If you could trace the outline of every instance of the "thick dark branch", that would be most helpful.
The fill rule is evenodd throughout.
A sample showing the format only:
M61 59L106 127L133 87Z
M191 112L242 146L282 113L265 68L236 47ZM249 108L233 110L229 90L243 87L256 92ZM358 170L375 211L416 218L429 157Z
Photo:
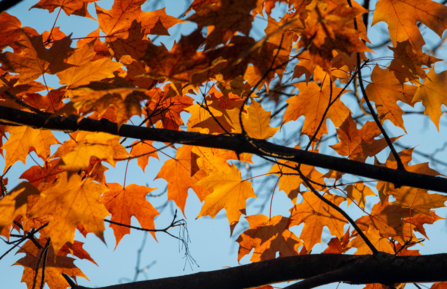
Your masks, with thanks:
M231 136L206 135L197 133L123 125L118 129L117 124L104 119L100 121L85 118L79 121L79 117L71 116L65 119L58 117L48 119L44 116L0 106L0 121L10 122L14 124L24 125L36 128L73 132L78 130L96 132L104 132L130 138L182 144L231 150L241 153L252 153L260 156L271 157L324 168L360 176L389 182L402 186L409 186L447 193L447 179L386 168L326 155L286 147L270 143L264 140L248 140L242 136L237 135Z
M444 270L447 266L447 254L442 254L422 256L397 256L381 253L376 257L369 255L360 255L356 256L348 255L323 254L319 255L304 255L280 258L226 269L207 272L202 272L185 276L165 278L160 279L101 287L105 289L169 289L173 288L192 289L204 288L223 289L231 289L250 288L280 282L305 279L328 273L331 275L330 282L346 282L354 284L380 283L385 284L418 282L438 282L447 281L447 275ZM80 286L73 286L73 288L87 288ZM338 274L332 274L328 272L335 272Z

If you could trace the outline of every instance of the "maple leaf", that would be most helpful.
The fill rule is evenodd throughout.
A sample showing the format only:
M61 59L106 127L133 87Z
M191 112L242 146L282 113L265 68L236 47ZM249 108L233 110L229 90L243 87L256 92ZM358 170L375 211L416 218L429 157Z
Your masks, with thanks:
M103 32L107 35L106 40L107 42L116 40L116 38L127 38L129 28L134 20L138 20L141 24L146 34L169 35L168 29L176 24L186 22L171 16L167 15L164 8L155 11L147 12L142 12L141 6L146 0L116 0L113 5L111 10L107 10L95 5L98 18L99 26Z
M279 190L285 191L288 196L292 201L294 203L296 203L298 193L300 193L300 186L303 182L297 170L291 168L289 166L296 167L296 163L293 162L280 160L278 163L273 165L268 174L276 174L280 177L279 182ZM300 170L303 175L312 181L318 183L324 183L324 179L322 174L312 166L305 165L301 165ZM320 185L312 184L318 190L322 189ZM280 165L284 162L284 166Z
M260 139L266 139L271 137L278 131L279 127L274 128L270 127L270 119L271 113L264 110L261 104L253 100L250 105L251 106L247 109L247 113L242 119L243 125L249 137Z
M22 29L20 20L6 12L2 12L0 15L0 47L2 48L13 43L13 42L17 41L24 32Z
M65 89L66 88L62 87L57 89L49 91L47 95L42 96L41 94L33 93L24 95L22 99L26 103L30 105L35 108L42 110L46 112L54 112L64 107L63 99L65 96Z
M134 20L129 30L129 34L126 39L118 38L114 41L108 43L108 47L110 48L112 54L118 62L123 55L130 55L134 59L138 59L142 57L145 53L147 46L150 42L144 34L140 23Z
M391 63L390 67L394 72L396 77L402 84L407 81L412 81L418 80L419 77L426 78L426 74L422 66L422 65L426 66L430 68L432 64L441 60L432 56L430 56L420 51L414 50L411 44L408 40L402 42L398 42L395 48L391 47L387 47L394 52L394 58Z
M425 43L416 23L421 22L438 34L441 38L445 29L447 29L447 7L434 1L428 0L415 1L413 0L379 0L376 5L372 26L382 21L388 23L389 34L394 47L396 47L397 42L401 42L408 40L416 51L422 51L422 47Z
M361 217L355 221L360 227L361 231L367 232L369 227L373 227L378 230L381 236L386 238L388 237L392 237L396 239L397 236L401 237L404 236L402 232L403 226L403 218L410 217L410 209L402 207L396 204L389 204L388 197L382 202L380 202L374 205L370 215Z
M382 123L388 119L395 125L401 128L406 132L402 116L404 112L397 103L398 100L409 105L412 105L412 100L417 88L414 86L403 84L395 77L395 73L393 71L386 69L382 69L377 65L376 65L371 75L372 82L366 88L366 92L370 100L375 102L378 115Z
M89 13L86 6L90 3L97 1L98 0L40 0L39 2L30 8L31 10L32 8L47 9L51 14L55 9L60 7L68 16L72 14L75 15L86 17L90 18L94 20L94 19Z
M12 190L7 195L0 199L0 207L1 211L0 218L0 235L7 237L9 237L9 228L17 216L22 215L26 215L28 208L28 197L35 195L37 196L41 193L33 185L27 182L23 182L17 186Z
M13 165L16 161L21 160L25 165L27 156L30 151L35 151L38 156L44 160L45 160L51 155L50 146L59 143L53 135L51 131L45 130L34 129L30 127L22 126L8 126L6 131L10 133L10 139L1 147L6 150L5 161L5 166L4 170L6 171L8 167Z
M33 217L50 217L50 222L46 229L47 236L51 238L55 252L58 252L67 241L73 243L75 231L77 224L81 223L88 232L92 232L104 242L103 231L105 230L103 219L109 215L107 209L100 201L100 196L104 190L103 186L93 182L91 178L81 179L80 175L74 174L69 177L67 172L62 172L58 184L42 192L38 201L31 210L30 215Z
M387 237L383 237L375 227L370 226L368 230L364 234L377 250L383 252L390 254L395 254L395 253ZM363 238L358 235L349 243L349 246L357 248L357 250L353 255L359 255L372 254L372 252L368 245L364 242Z
M137 158L138 164L144 172L146 167L147 167L149 161L149 157L151 157L155 158L159 161L158 153L155 151L157 150L153 145L153 141L136 141L131 144L132 148L130 154Z
M53 185L55 181L59 176L58 174L63 170L59 165L60 159L55 159L47 162L42 166L37 165L31 167L23 173L20 177L21 179L25 179L41 191Z
M192 188L202 202L209 191L205 188L196 184L200 179L197 175L192 173L191 164L191 154L192 146L183 145L177 150L177 154L175 159L172 158L167 160L163 165L155 179L164 178L168 183L167 192L168 190L168 200L173 200L183 213L185 215L184 211L189 188Z
M343 94L347 92L332 84L332 88L328 85L324 85L322 90L316 83L312 82L307 85L304 83L298 83L294 85L300 90L299 94L290 98L286 101L289 105L286 110L284 117L283 124L293 120L295 120L304 115L305 117L303 128L300 134L307 134L310 138L314 136L321 121L321 127L316 136L314 141L320 139L322 135L327 133L326 119L330 119L336 127L339 127L349 115L350 111L339 98L335 100L336 96L341 93ZM323 122L322 121L323 116L328 106L328 105L333 102L333 104L327 113Z
M65 274L74 278L77 276L82 277L88 280L88 279L81 270L74 265L74 259L69 257L59 256L55 256L53 247L49 247L47 258L45 265L45 278L44 282L52 289L64 289L70 286L62 275ZM26 283L28 289L34 288L34 283L39 289L41 285L43 261L41 263L40 256L44 249L40 249L35 255L27 252L25 256L17 261L14 265L20 265L24 267L24 270L21 282ZM37 274L36 278L36 268L39 263Z
M78 88L69 92L71 101L73 101L68 105L72 105L74 109L82 110L82 115L87 115L93 111L97 113L97 118L101 118L106 113L108 108L112 106L115 107L113 120L120 126L128 121L134 115L140 116L142 114L141 103L142 100L147 99L147 97L144 93L145 89L139 89L131 87L122 87L115 88L113 84L111 85L99 82L95 87L93 82L88 86Z
M254 252L250 260L253 262L257 262L275 258L278 251L283 257L298 255L298 249L302 244L301 240L293 233L288 230L288 225L289 219L280 215L272 217L271 219L264 215L253 215L245 217L249 224L249 229L245 230L235 241L239 243L238 258L239 263L244 256L249 254L254 248Z
M213 218L223 209L225 209L230 226L231 234L239 221L241 215L245 214L246 202L247 198L257 198L250 182L246 180L242 180L240 172L234 164L224 171L213 171L206 177L200 180L197 184L213 190L213 192L205 197L205 202L197 218L208 215Z
M239 1L231 0L220 0L220 1L203 7L188 19L189 20L197 23L200 29L206 26L210 29L213 25L212 32L207 35L205 50L216 46L222 43L226 43L231 39L235 32L239 31L247 36L251 29L254 18L250 13L256 6L256 0Z
M352 118L351 113L349 115L337 131L340 142L330 146L332 148L339 154L343 156L348 156L349 159L355 160L361 162L365 162L368 157L374 156L388 146L385 139L374 139L382 133L375 122L366 122L361 129L357 129L357 125ZM392 143L399 138L398 137L391 138Z
M43 44L43 40L41 35L37 36L30 36L26 34L21 34L17 42L21 49L21 53L14 53L8 52L0 54L0 61L3 65L3 69L10 71L15 72L20 74L20 78L17 84L25 84L33 80L46 73L53 74L63 71L73 66L71 63L65 63L64 59L73 53L74 49L70 47L72 41L69 36L54 42L50 49L46 49Z
M156 87L146 93L151 99L146 104L145 110L144 110L146 117L150 117L146 125L151 126L159 120L163 121L163 128L174 130L179 130L179 127L184 124L180 114L193 103L193 98L186 95L183 96L178 94L168 83L163 89Z
M430 216L429 216L425 214L418 214L414 216L406 218L403 220L412 226L414 230L420 233L426 237L428 239L429 239L423 226L425 224L432 224L435 222L444 218L439 217L434 211L430 211Z
M322 201L312 192L302 192L303 202L294 206L290 211L291 215L289 225L291 227L305 223L300 238L303 240L307 250L312 250L314 245L321 242L321 237L324 225L328 227L331 233L339 238L343 236L344 232L343 227L347 222L341 213L340 213ZM342 202L345 201L345 198L326 193L323 197L337 206Z
M366 201L365 197L368 196L375 196L376 194L367 186L362 182L359 182L353 185L348 185L345 189L347 193L347 206L349 207L350 203L354 200L356 201L357 205L364 209L365 207Z
M77 49L73 55L68 58L67 63L75 66L56 74L60 78L59 84L66 84L68 88L72 89L82 85L86 85L94 81L98 81L108 77L114 77L113 72L122 66L119 63L115 62L108 58L102 58L92 62L92 58L97 54L94 50L95 41L92 41Z
M200 30L197 30L189 35L183 36L178 43L174 43L172 48L169 52L164 45L158 46L151 44L147 45L146 53L140 58L146 63L149 68L149 72L147 74L152 77L159 79L167 78L173 81L184 81L193 82L193 75L199 73L204 72L212 68L217 63L212 63L203 51L197 51L204 40Z
M438 74L436 74L434 69L431 69L428 73L424 81L418 88L416 92L412 101L412 104L421 101L425 108L424 114L428 114L433 123L434 123L439 131L439 120L442 114L441 108L442 104L447 105L447 71L444 71Z
M429 194L427 190L410 187L402 186L401 188L388 191L389 194L393 196L396 200L391 204L397 204L404 208L409 208L412 212L424 214L430 216L430 210L436 208L445 207L444 203L447 201L447 197L439 194Z
M333 58L332 50L337 49L349 55L355 52L373 52L360 39L360 32L349 25L350 21L352 22L352 18L357 17L364 13L367 13L367 10L360 6L351 8L346 6L346 2L333 8L329 7L326 11L320 11L320 8L317 6L311 11L309 16L306 20L306 27L303 32L299 44L302 48L311 45L308 49L309 53L313 62L319 66L331 76L331 67L330 63Z
M62 256L66 257L69 253L74 256L78 257L80 259L84 259L88 260L98 266L98 264L93 260L88 252L83 249L83 247L84 243L75 240L73 244L72 244L68 242L59 250L58 255L58 256Z
M101 198L101 201L112 215L111 220L112 221L127 225L131 225L131 217L135 216L139 222L142 228L149 229L155 229L154 219L159 213L146 199L146 195L155 189L144 186L135 185L133 184L129 185L124 188L118 183L108 183L107 185L108 189ZM130 228L111 223L109 227L113 228L116 239L116 247L125 234L130 234ZM150 232L155 239L155 232Z
M106 159L111 165L115 166L115 158L127 157L127 153L124 147L118 142L119 136L112 135L105 133L90 133L84 132L77 135L75 141L71 140L65 141L63 145L59 147L55 154L51 158L61 157L64 164L63 167L66 171L76 172L89 166L91 157L96 157L99 159Z

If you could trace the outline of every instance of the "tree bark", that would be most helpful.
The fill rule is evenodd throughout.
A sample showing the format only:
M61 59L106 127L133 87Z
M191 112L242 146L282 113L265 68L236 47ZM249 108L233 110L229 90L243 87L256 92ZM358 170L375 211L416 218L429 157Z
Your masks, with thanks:
M217 289L227 289L250 288L281 282L305 279L320 275L318 286L335 282L344 282L352 284L360 284L377 283L386 284L419 282L440 282L447 281L447 254L441 254L421 256L396 256L380 252L375 258L371 255L340 255L332 254L304 255L274 259L231 268L207 272L202 272L184 276L166 278L100 287L100 289L169 289L175 288L190 289L210 288ZM71 288L80 289L87 287L75 285ZM313 288L314 284L308 286L303 286L295 288ZM306 283L306 280L296 284Z
M419 174L372 165L350 160L286 147L270 143L264 140L248 139L239 134L231 135L208 135L196 133L134 126L124 124L118 128L117 124L104 119L99 121L87 118L82 119L73 115L65 118L58 116L53 118L47 114L37 114L6 107L0 106L0 121L8 123L27 126L40 129L47 129L68 132L79 131L104 132L130 138L182 144L231 150L240 153L250 153L265 157L271 157L319 167L392 183L397 187L408 186L447 193L447 179L433 176Z

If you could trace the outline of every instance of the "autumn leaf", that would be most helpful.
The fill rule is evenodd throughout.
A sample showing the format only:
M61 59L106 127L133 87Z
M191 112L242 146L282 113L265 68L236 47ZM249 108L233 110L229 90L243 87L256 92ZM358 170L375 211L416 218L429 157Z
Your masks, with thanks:
M249 34L254 18L250 13L251 10L256 7L256 0L241 1L229 0L221 0L215 6L213 2L209 5L203 7L194 14L188 20L195 22L200 28L207 26L209 30L212 25L212 33L208 33L205 50L206 49L214 47L221 43L226 43L231 39L235 32L239 31L245 35Z
M289 218L284 217L279 215L275 216L270 219L264 215L253 215L245 217L249 224L249 229L245 230L235 241L239 243L238 258L239 263L244 256L249 254L254 248L254 252L250 260L253 262L257 262L276 258L277 251L283 257L298 255L298 250L302 243L300 239L295 234L288 230L288 226Z
M425 214L418 214L411 217L406 218L403 220L412 226L414 230L420 233L428 239L429 239L423 226L423 225L428 224L432 224L437 221L439 220L443 220L444 218L439 217L434 211L430 211L430 216L429 216Z
M119 183L108 183L107 185L108 189L101 198L101 201L112 215L111 221L127 225L131 225L131 217L135 216L139 222L142 228L149 229L155 229L154 219L159 213L146 199L146 195L156 189L132 184L127 186L124 189ZM109 227L113 228L116 239L115 249L125 234L130 234L130 228L111 223ZM155 232L150 232L155 239Z
M420 51L414 50L410 42L408 40L401 42L397 42L397 47L387 47L394 52L394 58L391 63L389 68L393 71L396 77L402 84L407 81L414 82L420 77L425 79L427 75L422 67L423 66L430 68L434 63L442 60L443 59L436 58Z
M1 147L6 150L5 161L5 170L19 160L26 164L26 160L27 156L30 151L35 151L38 156L44 160L45 160L51 155L50 146L59 143L53 135L51 131L45 130L34 129L30 127L22 126L8 126L6 131L10 133L10 139Z
M198 182L197 184L213 190L213 192L204 198L205 202L197 218L208 215L213 218L223 209L225 209L230 226L231 233L239 221L241 215L245 214L246 202L247 198L257 198L250 182L241 178L241 174L235 165L233 165L225 171L212 171L209 175Z
M363 216L355 221L363 232L367 232L369 227L373 227L378 230L380 235L385 238L392 237L396 239L403 236L403 218L410 217L410 209L404 208L396 204L390 204L387 197L383 202L384 203L380 202L374 205L371 213L367 216Z
M336 132L341 142L330 146L332 148L339 154L343 156L348 156L349 159L355 160L361 162L365 162L367 158L375 155L387 147L386 141L384 138L378 139L374 139L382 133L375 122L366 122L361 129L358 129L356 123L352 118L351 113ZM390 139L393 142L399 138L395 137Z
M328 227L331 233L339 238L343 237L344 231L343 227L347 222L341 213L340 213L322 201L312 192L302 192L303 202L294 206L291 210L291 215L289 225L291 227L305 223L300 238L303 240L307 250L312 250L315 244L320 243L324 225ZM337 206L342 202L345 201L345 198L326 193L323 197Z
M9 45L14 42L17 41L24 32L22 29L20 20L4 11L0 14L0 47L4 48L2 47Z
M142 57L145 53L147 46L150 42L144 34L140 23L134 20L129 30L129 34L126 39L118 38L114 41L108 43L108 47L109 47L112 54L118 62L123 55L130 55L134 59L138 59Z
M197 184L200 179L197 175L192 173L191 165L192 161L191 151L193 146L183 145L177 151L176 159L172 158L167 160L163 165L155 179L164 178L168 183L167 191L168 193L168 200L173 200L182 211L185 216L185 206L188 195L188 191L191 187L199 198L202 201L209 192L206 188Z
M57 74L60 80L59 83L67 85L67 87L72 89L82 85L86 85L93 81L98 81L108 77L114 77L113 72L122 66L119 63L115 62L108 58L102 58L92 62L92 58L97 54L94 50L94 40L77 49L74 54L69 57L66 63L74 66Z
M59 173L62 172L62 168L60 166L60 159L55 159L47 162L42 166L37 165L31 167L23 173L20 177L21 179L25 179L34 186L41 191L50 187L55 184L55 180L59 177Z
M87 6L88 3L94 2L97 0L40 0L39 2L30 8L30 9L34 8L47 9L51 14L55 9L60 7L68 16L72 14L75 15L86 17L90 18L94 20L94 18L88 13Z
M377 65L376 65L371 75L372 82L366 88L366 92L370 100L375 102L378 115L382 123L388 119L395 125L401 128L406 132L402 116L404 112L397 103L398 100L411 106L412 100L417 88L414 86L403 84L395 77L395 72L387 69L382 69Z
M447 29L447 7L434 1L428 0L415 1L409 0L379 0L376 5L375 14L374 12L372 26L382 21L388 23L389 34L394 47L396 47L397 42L402 42L408 40L416 51L422 51L422 47L425 43L416 23L420 22L424 24L435 32L441 37L445 29Z
M288 161L286 162L281 159L278 163L273 165L268 174L275 174L279 176L279 190L283 190L288 196L294 204L296 204L297 198L298 193L300 193L300 187L303 181L299 174L297 170L289 167L296 167L295 163ZM301 165L300 170L303 175L313 182L320 183L324 183L324 179L322 174L312 166L305 165ZM322 189L320 185L312 184L317 189Z
M98 266L98 264L93 260L88 252L83 249L83 247L84 243L75 240L73 244L68 242L59 250L58 255L58 256L62 256L66 257L69 253L74 256L78 257L80 259L85 259L93 263Z
M336 99L339 93L343 94L347 92L332 84L332 90L330 85L325 85L321 89L316 83L312 82L307 85L304 83L299 83L294 85L299 89L299 94L290 98L286 101L289 105L285 111L283 124L296 119L304 115L305 116L304 125L301 134L307 134L310 138L314 136L321 121L322 123L321 127L316 136L316 140L320 139L322 135L327 133L326 119L330 119L334 124L337 127L341 126L344 120L348 117L350 110L341 102L340 98ZM328 105L333 102L333 104L325 116L325 120L322 119Z
M71 140L65 141L63 145L59 147L55 154L51 157L61 157L64 164L63 167L66 171L76 172L89 166L91 157L96 157L101 160L105 160L114 166L116 157L126 157L127 153L124 147L118 143L119 136L112 135L105 133L90 133L84 132L77 135L76 140Z
M77 224L81 223L88 232L92 232L104 242L103 231L105 230L103 219L109 215L107 209L100 201L100 196L104 190L103 186L93 182L91 178L81 179L80 175L74 174L69 177L65 171L61 176L57 185L46 190L41 193L39 201L32 207L31 214L32 217L50 217L50 222L46 229L47 234L51 239L55 251L58 252L67 241L73 243L75 231Z
M447 201L447 196L439 194L429 194L427 190L410 187L402 186L401 188L392 190L389 191L389 194L393 196L396 200L391 204L396 204L401 206L403 208L407 208L411 209L412 213L420 213L425 215L430 216L430 210L436 208L445 207L444 203Z
M363 209L365 208L366 201L365 197L368 196L375 196L376 194L367 186L363 183L359 182L353 185L349 185L344 189L347 193L347 206L349 207L350 203L352 203L354 199L355 200L357 205Z
M384 252L390 254L395 254L395 253L387 237L383 237L375 227L370 226L367 232L363 232L368 239L378 251ZM359 255L372 254L372 252L368 245L364 242L363 238L358 235L349 243L349 246L357 248L357 250L353 255Z
M26 34L21 34L17 42L21 49L21 53L15 53L7 52L0 54L0 61L5 69L9 71L15 72L20 74L20 78L17 84L25 84L33 80L46 73L55 74L65 70L73 66L72 63L68 63L64 62L64 59L73 53L74 49L70 47L72 41L69 36L54 42L50 49L46 49L43 44L42 36L33 36L31 37Z
M142 12L141 6L146 0L118 0L114 2L111 10L107 10L100 7L95 3L96 11L98 18L99 26L104 33L109 37L105 38L107 42L115 40L118 38L128 38L128 31L134 19L142 23L141 24L146 34L169 35L167 31L168 29L178 23L186 22L174 17L167 15L164 8L155 11L147 12Z
M271 137L278 131L279 127L274 128L270 126L270 119L271 113L264 110L258 102L253 100L250 105L250 106L247 110L247 115L246 113L242 120L243 124L245 130L250 137L258 139L267 139Z
M59 256L55 256L53 247L49 247L45 268L45 283L52 289L66 289L69 285L62 274L65 274L74 278L77 276L82 277L88 280L88 279L81 270L74 265L74 259L69 257ZM34 255L27 252L25 257L18 260L14 265L19 265L24 267L24 270L21 282L26 283L28 289L32 289L35 282L36 287L40 289L42 277L42 268L44 262L40 261L40 256L44 249L41 249ZM37 274L37 278L35 277L36 273L37 264L39 264Z
M441 108L442 104L447 105L447 71L444 71L438 74L436 74L434 69L431 69L428 73L426 78L422 84L418 88L416 92L412 101L413 104L417 102L421 101L425 108L424 114L428 114L433 123L434 123L439 131L439 121L442 114Z
M144 172L146 167L147 167L149 161L149 157L151 157L155 158L159 161L158 153L155 151L157 150L153 145L153 141L136 141L131 144L132 148L130 154L137 158L138 164Z
M23 182L17 186L12 190L7 195L0 199L0 209L2 213L0 215L0 235L4 236L9 238L9 229L15 218L20 215L26 215L28 208L28 196L39 196L40 192L32 184L27 182Z

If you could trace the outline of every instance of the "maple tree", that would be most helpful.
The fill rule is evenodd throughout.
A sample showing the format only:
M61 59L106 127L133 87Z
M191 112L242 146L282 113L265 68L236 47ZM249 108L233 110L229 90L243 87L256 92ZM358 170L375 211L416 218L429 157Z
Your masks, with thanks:
M414 159L414 155L428 156L402 141L412 128L404 119L404 114L425 113L439 132L442 128L442 105L447 106L447 71L438 72L433 65L442 60L434 56L439 46L428 50L420 30L421 23L441 37L447 28L447 6L431 0L379 0L374 7L368 0L358 3L353 0L194 0L181 16L168 15L165 8L143 12L144 0L115 0L109 11L94 0L41 0L30 8L94 19L98 25L79 38L73 38L70 29L54 25L42 33L22 25L20 18L5 11L19 1L4 1L0 3L0 152L4 159L4 168L0 177L0 238L11 247L0 259L14 250L24 255L13 264L24 267L22 280L28 288L85 288L74 283L77 277L88 278L74 263L74 257L96 263L74 234L93 234L103 241L107 222L115 234L116 246L134 229L149 232L156 241L160 233L177 238L183 246L187 262L193 262L187 236L174 236L173 229L186 227L185 213L188 196L194 193L202 204L198 218L226 213L229 233L238 244L238 262L251 253L251 264L210 272L112 286L108 288L272 288L274 283L299 280L285 288L311 288L335 282L366 284L366 288L401 288L410 283L431 282L433 289L447 287L447 254L421 255L417 248L429 238L426 227L442 220L436 209L445 207L447 188L446 174ZM164 228L154 220L161 212L146 198L157 190L148 183L125 183L129 164L146 173L162 154L167 157L155 178L166 182L166 201L178 207L170 224ZM170 49L155 39L160 36L170 36L169 29L184 23L196 23L193 32L176 39ZM385 21L389 30L389 40L375 46L370 26ZM126 165L123 184L109 179L106 174L123 161ZM291 203L277 215L272 215L276 195L284 192ZM251 37L256 18L266 22L265 34L260 38ZM20 170L20 184L8 187L8 172ZM57 77L60 86L52 89L45 79ZM349 214L354 206L362 213L356 220ZM262 204L258 214L251 209L253 201ZM324 228L329 228L330 240L322 240ZM130 225L133 216L141 226ZM319 243L325 248L321 253L315 249ZM383 153L389 151L386 161L381 163ZM410 107L420 107L422 111L410 111ZM33 166L27 165L29 158L37 163ZM332 149L333 155L325 154L324 149ZM97 12L92 16L88 10L90 6Z

